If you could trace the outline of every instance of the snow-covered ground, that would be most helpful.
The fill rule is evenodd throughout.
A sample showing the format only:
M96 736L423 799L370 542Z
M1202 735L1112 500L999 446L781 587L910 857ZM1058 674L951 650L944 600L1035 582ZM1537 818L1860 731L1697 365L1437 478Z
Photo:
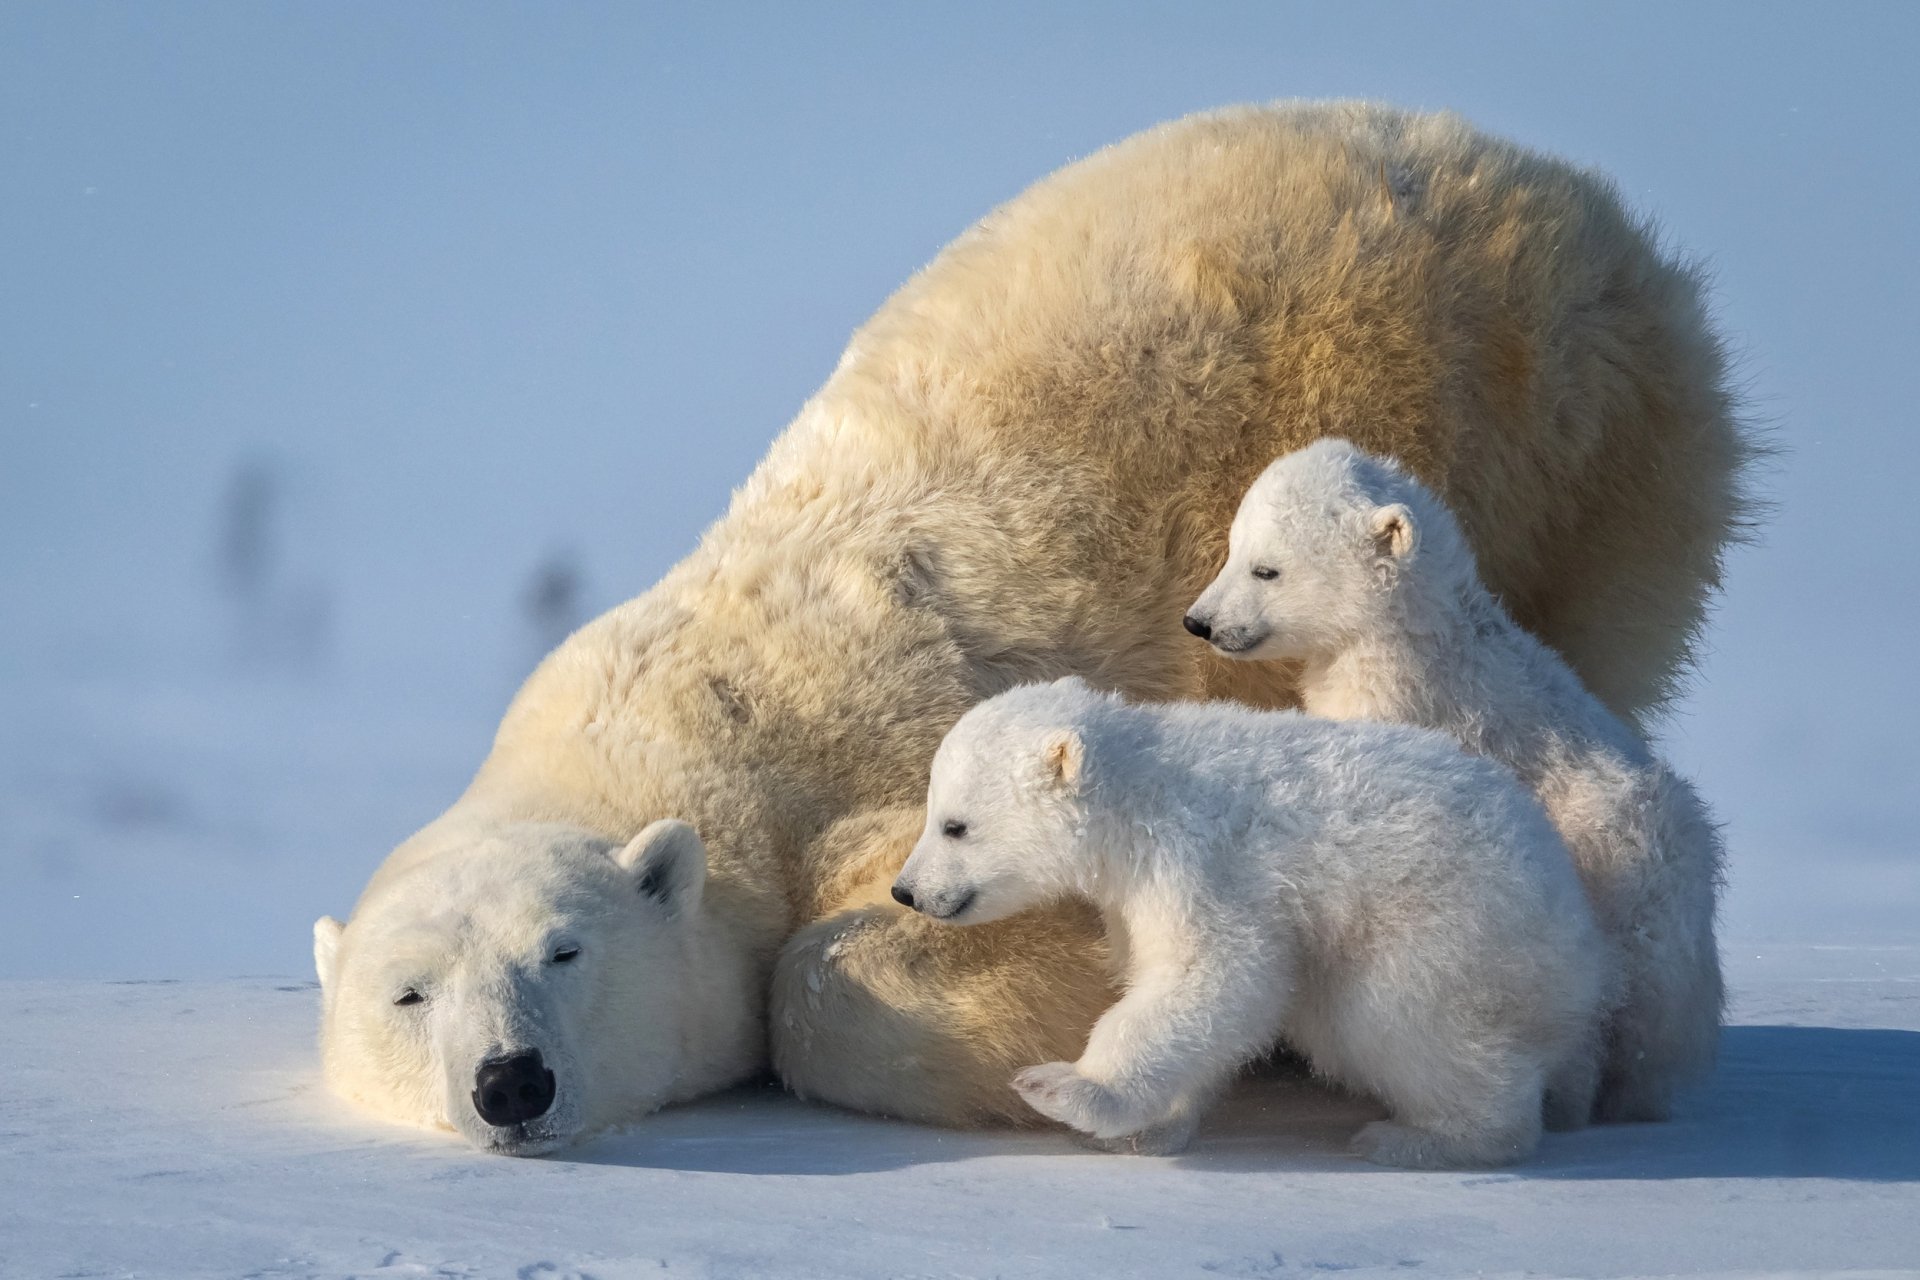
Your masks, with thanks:
M1428 1174L1381 1170L1344 1155L1343 1141L1373 1111L1292 1077L1247 1079L1183 1157L1156 1159L1093 1154L1054 1134L949 1133L806 1106L770 1087L749 1088L657 1115L628 1131L540 1161L478 1155L450 1137L374 1126L320 1091L311 1050L316 995L309 982L266 978L174 983L5 982L0 996L0 1274L12 1277L761 1277L1208 1276L1403 1275L1917 1274L1920 1252L1920 949L1794 947L1730 955L1735 1004L1717 1076L1669 1123L1550 1135L1533 1163L1500 1173Z

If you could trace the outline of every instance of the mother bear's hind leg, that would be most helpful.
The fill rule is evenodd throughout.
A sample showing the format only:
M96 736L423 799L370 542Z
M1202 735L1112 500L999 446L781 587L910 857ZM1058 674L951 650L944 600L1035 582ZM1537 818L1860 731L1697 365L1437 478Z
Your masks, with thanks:
M834 912L797 932L778 957L769 1001L773 1065L796 1094L859 1110L954 1127L997 1124L1030 1125L1041 1121L1012 1088L1014 1073L1033 1064L1078 1058L1094 1020L1117 999L1098 916L1090 907L1064 905L969 929L944 926L868 894L868 904Z

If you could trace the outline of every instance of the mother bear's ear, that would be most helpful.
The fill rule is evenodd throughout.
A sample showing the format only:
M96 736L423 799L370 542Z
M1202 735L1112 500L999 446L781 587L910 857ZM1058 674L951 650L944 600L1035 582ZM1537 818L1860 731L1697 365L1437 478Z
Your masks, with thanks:
M692 825L677 819L662 819L650 824L614 855L614 861L634 877L638 891L662 904L676 915L688 914L698 908L707 874L707 854L704 844Z
M330 916L322 916L315 923L313 930L315 970L324 993L333 983L339 944L344 930L342 923Z

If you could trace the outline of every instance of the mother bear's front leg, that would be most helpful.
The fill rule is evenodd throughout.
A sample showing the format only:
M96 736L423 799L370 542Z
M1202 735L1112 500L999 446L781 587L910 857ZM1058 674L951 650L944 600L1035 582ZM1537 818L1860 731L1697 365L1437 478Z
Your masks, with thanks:
M769 1018L774 1066L798 1095L860 1110L950 1126L1041 1123L1010 1084L1016 1072L1035 1063L1078 1058L1096 1019L1118 998L1098 915L1090 906L1068 904L965 930L942 926L891 902L889 888L919 832L924 812L915 808L849 819L840 829L861 832L860 847L826 883L820 916L789 939L777 960L770 995Z

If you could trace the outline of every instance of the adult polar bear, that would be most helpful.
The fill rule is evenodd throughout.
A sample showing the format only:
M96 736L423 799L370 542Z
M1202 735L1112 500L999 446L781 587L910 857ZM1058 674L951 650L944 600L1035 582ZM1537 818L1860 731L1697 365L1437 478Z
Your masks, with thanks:
M928 763L945 730L972 704L1019 681L1077 674L1139 700L1228 696L1267 706L1290 701L1284 673L1216 658L1184 637L1181 612L1217 568L1237 499L1271 459L1327 433L1400 458L1456 506L1491 586L1614 708L1631 716L1658 704L1683 666L1739 511L1742 441L1697 274L1664 256L1604 180L1475 132L1460 120L1352 103L1231 109L1153 128L1046 178L961 237L883 306L694 552L652 590L583 628L541 664L510 707L486 763L455 806L389 857L345 926L317 926L326 1071L335 1088L396 1118L454 1126L491 1149L530 1152L772 1065L802 1095L944 1124L1026 1119L1009 1079L1020 1066L1075 1057L1112 994L1091 913L1068 906L969 931L941 930L888 901L888 886L920 830Z

